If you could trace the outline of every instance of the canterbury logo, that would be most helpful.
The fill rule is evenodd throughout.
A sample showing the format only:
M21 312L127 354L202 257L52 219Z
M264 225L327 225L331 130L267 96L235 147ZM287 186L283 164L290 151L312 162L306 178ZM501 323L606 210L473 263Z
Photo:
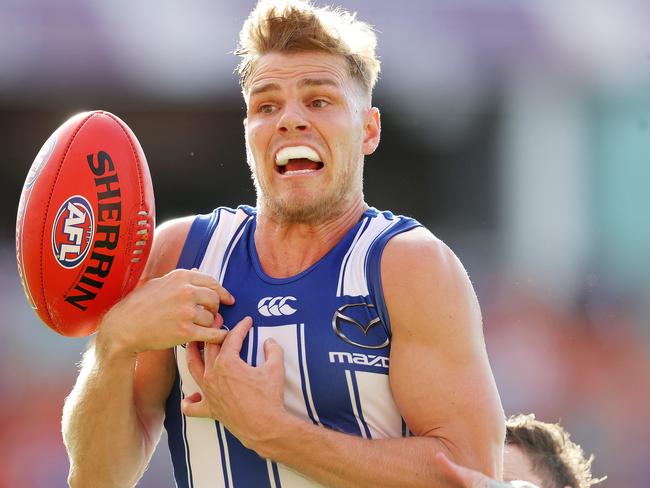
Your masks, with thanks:
M297 299L291 296L285 297L266 297L261 299L258 303L258 310L260 314L267 317L274 316L285 316L294 314L297 310L291 306L288 302L291 301L295 302Z

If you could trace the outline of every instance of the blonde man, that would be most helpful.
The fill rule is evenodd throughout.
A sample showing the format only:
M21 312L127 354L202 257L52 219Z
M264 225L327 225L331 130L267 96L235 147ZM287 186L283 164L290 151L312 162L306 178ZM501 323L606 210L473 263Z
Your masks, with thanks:
M372 29L348 13L297 2L260 2L243 26L239 48L242 89L247 108L245 126L247 155L257 192L257 207L217 208L212 214L170 221L159 228L145 276L149 280L106 314L74 388L64 407L63 432L71 463L69 481L72 486L133 486L145 470L165 422L178 487L445 486L432 460L438 452L493 477L501 477L504 428L502 409L485 350L479 305L466 273L454 253L414 220L369 208L363 199L362 176L364 157L373 153L380 141L380 112L371 106L371 94L379 72Z

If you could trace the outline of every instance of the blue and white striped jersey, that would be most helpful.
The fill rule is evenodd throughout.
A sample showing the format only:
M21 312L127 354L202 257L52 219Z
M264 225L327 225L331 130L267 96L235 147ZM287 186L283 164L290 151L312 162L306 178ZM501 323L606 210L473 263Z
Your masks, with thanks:
M286 378L284 399L288 411L314 424L370 439L407 436L408 429L394 403L388 380L390 344L390 324L381 288L380 261L382 252L389 238L418 226L415 220L370 208L334 248L310 268L290 278L276 279L265 274L260 264L254 242L256 210L243 205L237 209L219 208L210 214L196 217L178 263L179 268L197 268L216 277L237 298L234 305L219 308L226 326L232 326L247 315L253 316L253 326L242 348L241 357L254 367L264 362L263 342L271 336L284 348ZM310 487L319 485L285 466L262 458L242 445L220 422L209 419L184 417L180 410L180 399L199 390L187 368L185 347L177 346L175 352L178 373L167 406L165 422L177 486L181 488L250 487Z

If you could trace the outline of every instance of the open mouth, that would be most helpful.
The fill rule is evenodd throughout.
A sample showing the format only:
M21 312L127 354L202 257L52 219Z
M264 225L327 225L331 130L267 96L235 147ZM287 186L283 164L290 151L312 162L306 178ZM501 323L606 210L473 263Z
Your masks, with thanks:
M292 146L281 149L276 155L276 168L279 173L283 175L297 175L313 173L323 168L324 165L320 157L315 150L307 146Z

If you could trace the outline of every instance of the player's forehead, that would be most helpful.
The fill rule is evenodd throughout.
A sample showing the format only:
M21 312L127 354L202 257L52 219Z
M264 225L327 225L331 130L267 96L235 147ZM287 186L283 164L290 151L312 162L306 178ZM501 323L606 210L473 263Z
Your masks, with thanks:
M257 94L269 88L274 89L283 89L294 85L299 88L317 85L330 86L334 88L346 89L352 82L348 67L347 60L342 56L327 53L315 52L301 52L299 53L269 53L262 56L256 61L252 71L248 88L248 96Z

